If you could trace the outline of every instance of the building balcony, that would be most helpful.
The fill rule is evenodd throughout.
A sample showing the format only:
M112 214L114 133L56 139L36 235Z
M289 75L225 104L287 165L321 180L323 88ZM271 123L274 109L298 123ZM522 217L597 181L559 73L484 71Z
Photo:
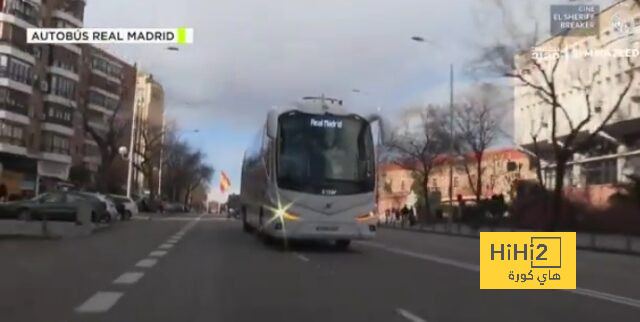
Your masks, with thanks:
M59 96L55 94L48 94L43 96L44 101L55 103L64 106L69 106L75 108L77 107L77 104L75 100L69 99L65 97Z
M75 44L63 43L56 43L58 44L54 44L54 46L59 46L64 48L78 55L82 55L82 51L81 47Z
M120 99L120 95L110 92L98 87L94 86L90 86L89 89L90 90L98 93L110 98L114 100L118 100Z
M112 75L110 75L101 70L94 67L92 67L91 70L91 72L95 75L99 76L117 84L121 85L121 81L119 77L116 77Z
M24 139L13 138L13 137L0 136L0 152L26 156L27 154L26 143Z
M52 16L56 18L64 20L76 26L77 27L82 28L84 25L82 20L81 20L69 13L61 10L55 10L52 12Z
M7 77L7 75L5 74L0 73L0 86L10 88L31 95L33 94L33 90L32 86L21 82L16 81Z
M91 103L87 103L87 108L110 116L114 114L114 111L105 107L95 104Z
M9 10L6 12L0 12L0 21L10 23L24 29L41 27L42 24L40 18L38 17L29 16L21 12L13 10Z
M71 150L67 149L44 145L41 149L41 159L66 164L70 164L72 159L71 158L70 151Z
M67 136L73 136L74 132L73 126L71 122L58 120L59 119L50 118L46 117L42 124L42 129L48 131L60 134Z
M105 132L109 131L109 126L103 121L94 120L90 120L88 123L90 127L98 131L102 131Z
M0 43L0 54L4 54L18 58L32 65L35 65L36 61L35 57L30 53L26 51L24 51L10 44L6 43Z
M80 78L77 72L72 71L62 68L54 66L49 66L48 68L48 72L51 73L66 77L67 78L71 79L77 82L80 82Z
M8 120L18 124L29 125L30 123L30 119L27 113L26 109L20 109L18 108L0 104L0 119Z

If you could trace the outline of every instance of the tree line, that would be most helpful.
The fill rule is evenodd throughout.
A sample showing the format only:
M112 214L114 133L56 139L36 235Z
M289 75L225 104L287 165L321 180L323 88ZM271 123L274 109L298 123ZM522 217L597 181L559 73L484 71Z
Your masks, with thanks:
M205 152L180 138L180 130L170 122L164 122L169 125L162 126L140 119L136 121L136 136L133 153L133 168L144 177L144 187L150 200L163 200L187 205L194 191L199 188L207 191L215 171L214 167L207 163ZM73 166L70 171L69 180L79 188L103 193L126 194L128 163L128 153L120 156L120 146L129 146L132 120L131 113L121 101L114 109L112 114L106 118L106 128L96 128L92 124L86 110L83 115L83 126L88 136L96 142L99 161L97 171L91 171L84 163ZM157 196L160 183L162 196Z

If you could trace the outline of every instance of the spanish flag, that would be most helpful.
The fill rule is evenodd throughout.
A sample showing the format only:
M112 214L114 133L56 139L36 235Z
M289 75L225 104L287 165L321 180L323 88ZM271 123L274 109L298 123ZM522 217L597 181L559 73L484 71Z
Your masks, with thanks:
M220 183L220 189L222 193L224 193L230 189L231 184L230 180L224 171L221 172Z

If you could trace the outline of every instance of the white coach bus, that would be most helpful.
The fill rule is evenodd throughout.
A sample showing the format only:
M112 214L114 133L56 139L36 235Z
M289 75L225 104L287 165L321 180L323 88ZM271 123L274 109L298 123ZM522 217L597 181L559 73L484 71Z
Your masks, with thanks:
M377 218L375 214L376 164L371 122L382 120L376 115L365 118L343 108L342 101L328 98L307 97L288 108L273 109L269 112L265 123L244 155L241 184L241 214L244 230L249 232L255 230L267 236L282 239L317 239L334 241L338 247L347 248L352 239L367 239L375 237ZM379 125L382 135L386 132L381 121Z

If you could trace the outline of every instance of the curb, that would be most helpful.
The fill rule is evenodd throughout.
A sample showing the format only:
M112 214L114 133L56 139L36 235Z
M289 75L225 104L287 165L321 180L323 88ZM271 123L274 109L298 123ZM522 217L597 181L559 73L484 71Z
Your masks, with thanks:
M479 233L487 229L475 230L476 234L463 234L452 231L441 230L439 231L434 228L430 229L424 227L420 228L413 228L401 227L385 224L379 224L379 228L412 232L417 233L427 233L466 238L476 239L480 239ZM584 250L602 253L620 254L636 256L640 256L640 249L636 249L628 246L625 248L605 247L607 248L598 247L592 243L589 245L581 245L577 244L576 248L580 250ZM590 234L589 233L590 239L594 240L599 237L602 238L608 237L606 235ZM628 236L614 236L617 237L632 238ZM576 243L578 243L578 239L577 237ZM516 231L512 229L509 231Z

